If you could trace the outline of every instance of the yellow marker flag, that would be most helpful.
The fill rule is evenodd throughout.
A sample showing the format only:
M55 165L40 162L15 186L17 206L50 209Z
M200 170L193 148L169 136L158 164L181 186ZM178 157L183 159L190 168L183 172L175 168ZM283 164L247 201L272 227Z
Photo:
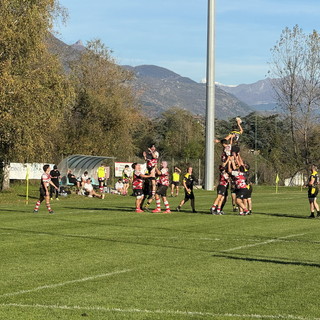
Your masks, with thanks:
M276 181L275 179L276 185L276 193L278 193L278 185L280 178L279 180L279 176L277 173L276 177Z
M27 165L26 174L26 204L28 204L28 200L30 199L28 199L29 189L29 168Z

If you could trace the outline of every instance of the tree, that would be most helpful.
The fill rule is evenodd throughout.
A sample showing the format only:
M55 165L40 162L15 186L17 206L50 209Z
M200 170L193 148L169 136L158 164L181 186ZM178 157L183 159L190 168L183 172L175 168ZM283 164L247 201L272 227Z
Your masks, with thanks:
M269 74L273 78L272 83L278 99L278 103L283 109L288 117L290 124L290 130L294 153L291 161L295 164L297 168L309 164L311 160L309 151L311 134L318 119L317 110L319 104L320 90L320 38L318 33L314 31L309 35L304 34L301 28L296 25L293 29L285 28L282 32L280 39L271 51L272 55Z
M171 158L204 159L204 127L200 119L193 115L188 111L174 107L173 107L163 113L157 124L157 131L159 135L159 147L162 149L164 156Z
M32 161L46 161L50 160L56 149L55 141L57 140L56 133L62 120L60 115L65 112L73 97L73 90L58 60L49 53L46 46L45 40L52 26L53 15L58 15L57 2L53 0L26 1L22 0L2 0L0 6L0 135L0 162L19 161L23 162Z
M141 116L139 112L134 98L131 89L127 84L132 76L130 72L117 65L111 56L110 52L100 40L96 40L88 43L87 48L82 55L80 59L72 67L72 72L75 83L76 89L77 100L71 111L71 115L68 121L65 143L65 153L79 153L91 155L102 155L118 157L127 157L134 154L136 150L135 144L133 138L134 132L138 129Z

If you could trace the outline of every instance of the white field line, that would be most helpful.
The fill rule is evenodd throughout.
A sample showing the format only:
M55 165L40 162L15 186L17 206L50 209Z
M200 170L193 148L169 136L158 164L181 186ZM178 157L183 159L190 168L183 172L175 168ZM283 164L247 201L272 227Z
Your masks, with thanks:
M222 317L254 319L270 319L303 320L320 320L320 318L315 318L298 316L288 315L270 315L248 314L236 314L228 313L222 314L206 312L170 310L156 310L138 309L134 308L130 309L112 308L100 307L99 306L93 307L78 306L48 305L43 305L37 304L31 305L25 304L10 303L6 304L0 304L0 307L7 307L30 308L57 309L64 310L71 310L92 311L96 311L128 313L135 313L158 314L185 315L186 316L205 316L213 318L218 317Z
M225 238L227 239L219 238L207 238L209 237L202 238L204 237L198 238L191 238L187 236L185 238L176 236L172 237L147 235L142 236L138 235L122 235L119 237L124 238L130 238L128 239L135 238L147 239L151 238L153 239L174 240L179 240L184 241L184 242L188 240L191 241L224 241L228 240L235 241L259 242L263 239L250 239L240 238L242 239L236 238ZM91 237L92 239L92 235L88 234L61 234L62 236L79 237ZM109 240L109 238L106 238L106 240ZM110 239L112 239L112 235L111 237ZM280 238L279 241L281 241Z
M117 271L93 276L80 279L72 280L61 283L54 284L41 286L32 289L24 290L8 293L0 295L0 298L9 297L38 291L46 289L48 289L65 286L66 285L71 284L88 281L97 279L101 278L115 275L132 271L133 270L120 270L122 271Z
M205 237L195 238L191 238L187 236L185 237L174 236L174 237L159 236L147 235L142 236L140 235L121 235L121 238L130 238L128 239L135 238L147 239L151 238L154 239L175 240L181 240L185 242L186 240L193 241L226 241L224 240L238 241L257 242L263 240L261 239L248 239L230 238L232 239L226 238L227 239L219 238L211 238ZM89 237L93 239L94 237L90 234L59 234L59 236L74 237ZM51 234L39 233L36 235L45 236L52 236ZM34 237L34 233L29 235L25 235L27 236ZM106 240L113 239L111 235L111 238L105 238ZM7 235L12 234L13 233L3 233ZM99 236L96 237L99 238Z
M275 242L279 242L283 240L283 239L287 239L292 237L301 236L305 234L293 234L295 235L290 235L273 239L272 239L262 242L251 244L249 244L232 248L224 250L221 251L224 252L228 252L237 250L252 247L257 246L264 245Z

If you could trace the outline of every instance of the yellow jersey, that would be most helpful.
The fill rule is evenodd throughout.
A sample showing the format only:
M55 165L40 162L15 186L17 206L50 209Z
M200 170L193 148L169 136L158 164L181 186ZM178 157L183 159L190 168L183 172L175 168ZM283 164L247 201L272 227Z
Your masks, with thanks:
M105 176L105 167L101 166L100 166L97 171L98 178L104 178Z
M172 181L175 182L179 182L180 178L180 173L176 172L175 171L172 175Z

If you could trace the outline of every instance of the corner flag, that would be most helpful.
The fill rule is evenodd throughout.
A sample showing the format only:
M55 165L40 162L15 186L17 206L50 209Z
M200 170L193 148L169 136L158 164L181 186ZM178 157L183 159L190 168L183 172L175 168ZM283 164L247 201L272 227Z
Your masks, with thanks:
M278 193L278 185L280 178L279 180L279 176L277 173L275 181L276 183L276 193Z

